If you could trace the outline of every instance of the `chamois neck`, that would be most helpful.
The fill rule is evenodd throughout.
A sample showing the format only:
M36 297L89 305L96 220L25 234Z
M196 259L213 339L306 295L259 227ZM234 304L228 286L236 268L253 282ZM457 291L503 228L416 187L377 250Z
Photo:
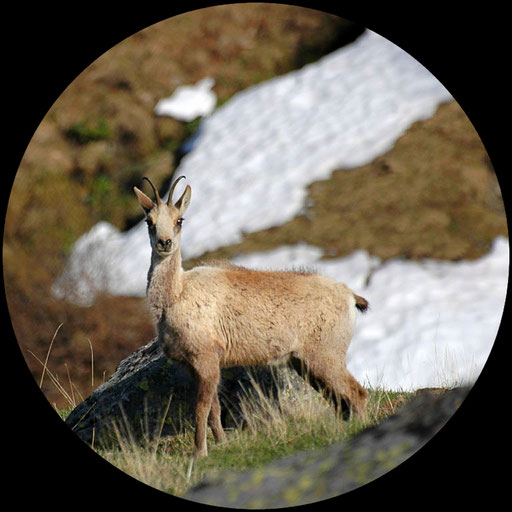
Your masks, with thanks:
M148 274L147 292L159 290L158 295L163 294L172 300L176 300L179 296L183 288L183 275L184 271L182 267L182 260L179 248L171 255L163 258L154 251L152 252L151 261L151 265Z

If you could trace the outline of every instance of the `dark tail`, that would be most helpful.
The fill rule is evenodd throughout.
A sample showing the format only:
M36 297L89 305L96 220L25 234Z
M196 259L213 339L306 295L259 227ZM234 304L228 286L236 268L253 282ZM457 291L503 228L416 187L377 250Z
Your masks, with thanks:
M369 304L367 300L355 294L354 293L354 297L356 301L356 307L360 312L364 313L368 310L369 306Z

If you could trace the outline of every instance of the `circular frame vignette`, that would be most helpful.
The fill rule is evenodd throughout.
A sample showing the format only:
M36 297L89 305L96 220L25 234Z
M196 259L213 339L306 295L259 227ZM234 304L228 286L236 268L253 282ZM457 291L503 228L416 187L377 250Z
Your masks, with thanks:
M93 478L96 496L106 496L117 504L119 499L130 502L132 493L167 504L170 497L145 485L114 468L77 439L62 422L39 390L18 347L12 351L16 362L16 377L21 396L30 396L30 406L15 405L14 409L19 418L16 439L23 447L20 451L32 460L27 471L31 481L37 482L36 489L54 489L57 480L57 489L71 499L85 488L89 488ZM376 480L339 497L340 502L366 503L378 496L385 496L393 487L405 488L435 503L434 496L427 496L434 485L446 492L453 490L446 479L457 472L462 473L468 482L486 482L489 477L481 470L486 464L479 464L476 472L473 459L475 449L480 460L489 461L491 456L483 447L474 447L475 437L481 441L482 431L489 433L500 427L480 424L482 410L499 410L495 388L496 380L495 370L501 362L499 341L505 331L505 314L496 343L480 376L459 410L440 432L423 448L399 466ZM486 114L486 108L479 106L473 89L462 83L467 76L453 76L470 57L462 57L458 67L449 71L453 63L441 51L441 44L448 42L448 15L437 34L437 44L430 47L421 38L427 29L415 33L404 29L400 32L400 23L395 23L384 16L378 21L377 11L364 25L396 43L420 61L451 91L478 131L493 163L505 197L507 192L500 175L499 141L494 141L494 131ZM163 19L169 15L156 19L156 13L127 21L125 26L109 31L115 25L112 19L102 21L95 36L101 42L92 51L78 46L78 63L63 69L57 80L52 77L36 96L32 123L23 123L18 144L25 147L46 111L70 82L96 58L132 33ZM46 25L52 27L56 34L41 48L56 49L59 29L53 21L43 18ZM54 473L46 474L44 461L51 459L61 461ZM340 12L335 14L359 21L366 16L350 11L345 16ZM83 26L94 26L95 16L84 16ZM434 21L427 16L423 24L428 25ZM41 28L34 28L33 34L41 34ZM473 443L466 445L466 437L470 437ZM15 157L18 161L23 151L19 151ZM459 25L463 37L469 37ZM22 472L18 470L17 477L21 478ZM478 87L484 81L476 80ZM58 58L61 67L63 58ZM454 501L461 496L453 496Z

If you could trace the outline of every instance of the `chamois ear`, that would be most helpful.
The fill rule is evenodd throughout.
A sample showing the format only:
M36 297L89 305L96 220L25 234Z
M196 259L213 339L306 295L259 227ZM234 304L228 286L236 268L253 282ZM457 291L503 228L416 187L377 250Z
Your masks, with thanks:
M175 209L176 207L178 211L180 216L183 216L188 207L190 203L191 195L191 188L188 184L184 192L180 198L175 204Z
M134 185L134 191L142 208L146 214L155 206L157 206L155 204L149 197L136 187Z

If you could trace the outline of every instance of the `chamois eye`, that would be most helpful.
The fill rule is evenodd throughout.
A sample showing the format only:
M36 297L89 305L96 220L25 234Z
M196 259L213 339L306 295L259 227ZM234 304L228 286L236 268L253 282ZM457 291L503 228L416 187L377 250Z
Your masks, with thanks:
M180 218L182 217L178 218L177 223L178 226L181 227L184 220L184 218Z
M145 218L147 219L145 220L149 228L153 227L154 225L153 221L151 221L153 220L149 218Z

